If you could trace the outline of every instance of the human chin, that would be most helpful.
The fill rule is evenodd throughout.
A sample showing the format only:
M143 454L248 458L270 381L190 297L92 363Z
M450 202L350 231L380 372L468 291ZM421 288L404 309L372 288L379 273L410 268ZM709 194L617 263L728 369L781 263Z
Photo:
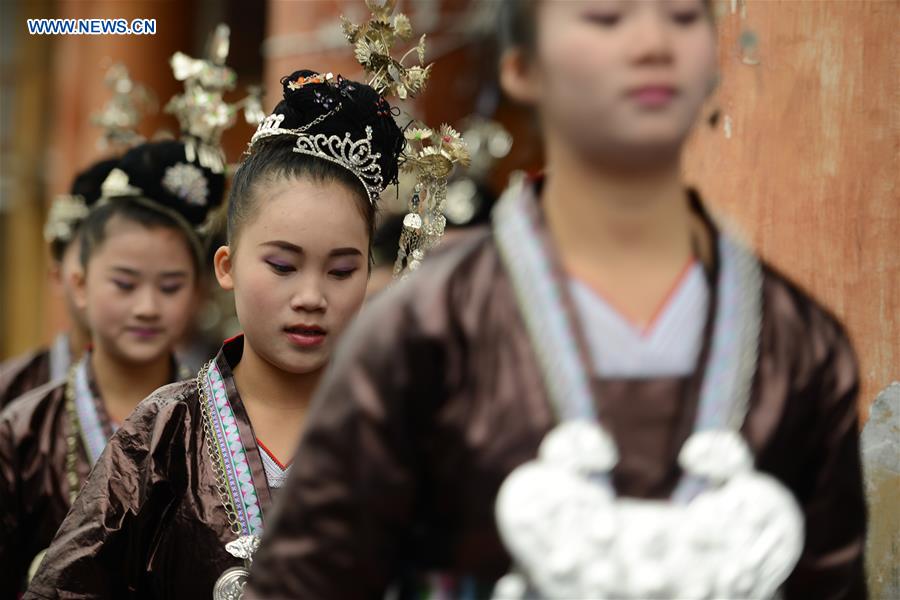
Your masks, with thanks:
M663 114L621 114L611 121L612 127L592 135L591 131L583 130L576 134L580 137L583 145L589 148L593 146L601 153L610 153L614 156L624 157L630 154L635 154L649 158L657 156L671 156L678 153L690 130L690 123L685 115L673 113Z
M321 369L328 361L330 355L327 340L321 347L309 349L307 348L299 348L287 342L289 347L284 351L278 353L276 365L281 369L286 372L298 375L306 374Z
M689 129L671 120L661 120L656 122L648 122L636 123L632 129L621 132L618 141L623 147L653 155L660 154L670 154L681 146Z
M143 332L138 332L127 330L118 336L114 343L118 354L124 359L135 364L149 363L157 360L169 352L172 345L170 339L164 332L160 332L148 335Z

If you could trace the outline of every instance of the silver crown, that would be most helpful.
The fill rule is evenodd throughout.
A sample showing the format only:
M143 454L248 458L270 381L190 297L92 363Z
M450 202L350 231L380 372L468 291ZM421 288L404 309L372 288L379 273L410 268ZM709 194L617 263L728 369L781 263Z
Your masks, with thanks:
M377 203L384 188L380 165L377 163L382 154L372 151L372 127L366 126L366 139L353 140L349 131L344 136L319 134L310 135L305 133L298 134L293 152L314 156L342 166L355 175L363 185L368 195L370 201L373 205Z
M274 113L265 117L259 124L256 131L251 138L250 145L251 149L255 143L261 139L273 136L286 134L295 135L301 132L296 130L281 128L280 125L286 116L282 114Z
M250 142L250 152L257 142L265 138L281 135L289 135L297 138L293 152L317 157L339 165L353 173L363 185L370 201L373 205L377 203L384 188L384 182L378 162L382 155L372 150L372 128L368 125L365 130L367 136L363 139L354 140L348 131L344 136L320 134L306 134L307 130L323 121L342 108L339 103L334 109L318 117L311 122L298 128L290 129L280 127L286 115L275 113L271 114L261 121Z

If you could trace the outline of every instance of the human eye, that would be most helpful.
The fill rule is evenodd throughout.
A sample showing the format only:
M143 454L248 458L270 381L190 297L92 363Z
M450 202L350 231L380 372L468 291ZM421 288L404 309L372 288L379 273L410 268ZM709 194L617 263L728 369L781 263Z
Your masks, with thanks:
M129 292L134 290L136 286L132 282L119 279L112 279L113 284L121 291Z
M329 272L330 275L335 278L341 280L350 278L358 269L354 267L355 268L343 269L334 269Z
M610 28L614 27L621 22L622 16L619 12L609 11L591 11L593 12L586 13L583 18L587 21L593 24L599 25L603 27Z
M296 270L293 266L285 262L275 259L266 259L265 261L268 266L277 274L282 275L292 272Z
M184 287L184 283L178 283L176 284L172 284L164 285L160 286L160 291L167 295L174 295Z
M694 24L701 18L702 14L698 9L687 9L673 12L671 18L677 24L685 26Z

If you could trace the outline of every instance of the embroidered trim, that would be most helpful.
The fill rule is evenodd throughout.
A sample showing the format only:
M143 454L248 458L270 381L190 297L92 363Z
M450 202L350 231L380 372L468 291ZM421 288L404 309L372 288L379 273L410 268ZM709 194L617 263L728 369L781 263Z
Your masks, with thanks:
M218 443L217 452L213 458L219 462L226 475L231 498L243 535L261 535L263 526L261 510L245 449L242 442L233 410L227 396L224 379L214 360L208 367L204 380L206 388L205 400L209 409L210 423Z
M72 359L69 348L69 338L67 334L63 333L57 336L50 350L49 358L50 372L50 380L53 381L65 376L71 366Z
M265 471L268 484L270 488L282 488L290 471L291 465L284 466L264 444L257 438L257 443L261 451L260 453Z
M291 465L284 465L276 456L272 451L268 449L262 441L258 437L256 442L265 455L269 457L273 462L280 470L285 471L289 469Z
M88 362L89 354L85 354L75 368L74 382L75 388L75 407L78 418L78 423L83 443L87 453L90 464L94 465L102 453L108 441L103 428L97 406L98 399L95 398L90 386L88 374ZM114 434L118 428L115 423L110 422Z

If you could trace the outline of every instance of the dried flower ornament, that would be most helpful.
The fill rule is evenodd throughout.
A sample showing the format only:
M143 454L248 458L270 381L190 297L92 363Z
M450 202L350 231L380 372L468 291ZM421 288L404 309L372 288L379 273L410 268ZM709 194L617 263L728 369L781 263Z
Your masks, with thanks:
M418 43L397 61L391 54L393 46L399 41L409 40L413 33L409 19L403 13L391 17L396 5L396 0L366 0L366 5L372 14L370 20L358 26L342 16L342 29L347 39L354 47L354 53L357 60L369 75L368 84L383 96L392 95L402 100L414 96L423 90L426 84L432 65L424 65L425 53L425 35L421 36ZM406 67L403 63L414 51L417 55L419 64Z
M447 193L447 180L457 165L468 166L470 159L465 142L457 131L445 124L437 131L427 127L410 127L405 134L407 145L401 157L401 169L416 176L414 192L408 203L408 208L394 269L395 277L418 268L427 251L441 239L446 223L443 208ZM399 59L394 59L391 53L397 42L410 40L414 34L409 20L403 13L394 15L397 0L365 0L372 17L366 22L358 25L342 16L342 29L348 41L353 45L355 57L369 76L368 83L382 96L395 96L401 100L412 98L424 89L433 65L425 65L425 36ZM418 64L409 66L404 64L412 53L417 54Z

